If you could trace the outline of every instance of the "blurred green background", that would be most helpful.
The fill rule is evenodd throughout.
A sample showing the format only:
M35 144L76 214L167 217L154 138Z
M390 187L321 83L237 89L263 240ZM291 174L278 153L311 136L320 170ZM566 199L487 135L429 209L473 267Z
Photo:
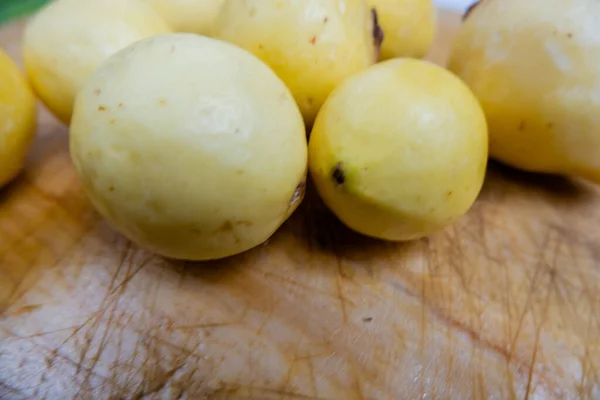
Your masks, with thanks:
M50 0L0 0L0 25L8 21L28 14L34 11L41 6Z

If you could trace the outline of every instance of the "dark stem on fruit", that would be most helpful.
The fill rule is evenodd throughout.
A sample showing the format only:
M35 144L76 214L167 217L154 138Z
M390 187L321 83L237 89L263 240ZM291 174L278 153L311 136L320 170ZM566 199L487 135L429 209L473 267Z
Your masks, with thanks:
M376 9L372 7L371 11L373 23L373 29L372 31L373 41L375 48L375 54L376 54L375 58L376 62L379 58L382 43L385 37L384 32L378 22L378 17Z
M345 173L342 168L342 163L337 163L332 170L331 175L332 178L337 185L341 185L345 183L346 177L345 178Z
M482 1L476 1L476 2L469 6L462 17L463 21L466 20L466 19L481 2Z
M298 184L292 197L289 203L289 207L293 207L297 202L303 198L305 193L306 187L306 180L302 179Z

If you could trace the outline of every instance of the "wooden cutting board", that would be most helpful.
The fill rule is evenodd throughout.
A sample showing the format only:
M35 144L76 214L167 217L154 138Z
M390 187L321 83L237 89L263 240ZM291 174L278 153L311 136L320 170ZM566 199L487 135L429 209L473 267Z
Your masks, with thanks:
M600 190L580 181L520 173L492 163L483 191L470 213L455 225L427 239L405 244L390 244L360 237L340 225L310 192L302 207L266 244L239 256L213 263L170 262L141 250L116 233L96 214L82 192L68 157L67 129L41 110L38 137L22 177L0 192L0 398L93 399L550 399L600 398ZM460 17L441 13L438 40L430 58L443 64ZM22 22L0 28L0 44L17 57Z

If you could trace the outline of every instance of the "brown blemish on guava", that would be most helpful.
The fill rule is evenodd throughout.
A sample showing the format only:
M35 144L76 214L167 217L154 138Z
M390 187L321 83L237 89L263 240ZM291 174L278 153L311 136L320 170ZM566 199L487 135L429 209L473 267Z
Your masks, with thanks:
M124 106L124 104L123 103L119 103L118 106L118 108L123 108Z
M329 19L327 18L329 17L325 17L323 21L323 23L327 23Z
M466 20L466 19L481 2L482 1L477 1L468 7L463 16L463 21Z
M331 173L331 177L337 185L342 185L345 183L346 179L345 173L343 169L342 168L342 163L337 163L333 168Z
M224 233L229 232L233 230L233 225L231 221L227 220L217 229L217 233Z
M307 97L307 102L308 106L312 106L314 101L315 100L311 97Z
M451 197L453 195L453 191L448 191L447 196L447 197Z
M376 9L372 7L371 11L373 24L372 37L373 35L373 42L375 49L375 60L378 60L380 55L381 45L385 37L384 32L378 22L378 17Z
M97 88L95 89L94 89L93 93L97 96L101 94L101 89Z
M526 125L524 120L521 120L521 121L518 128L520 130L518 131L522 131L524 130Z
M240 243L241 239L238 236L235 231L235 227L238 226L250 227L254 224L251 222L246 220L236 221L226 220L221 226L214 231L214 234L227 234L231 233L234 237L235 243Z
M107 107L103 105L99 105L97 108L98 111L103 111L107 110Z
M109 192L114 192L115 189L114 186L109 186L108 189Z
M141 154L139 152L135 151L131 151L128 155L129 157L129 161L134 165L136 165L140 163L142 158Z
M303 199L305 193L306 187L306 180L303 178L297 185L292 197L289 202L288 208L289 208L293 207L296 203L302 199Z
M317 37L316 36L312 36L309 41L312 45L315 45L317 40Z
M567 32L567 36L570 40L573 36L573 33L569 32L568 34Z
M547 124L547 128L550 129L552 129L554 127L554 123L550 122Z

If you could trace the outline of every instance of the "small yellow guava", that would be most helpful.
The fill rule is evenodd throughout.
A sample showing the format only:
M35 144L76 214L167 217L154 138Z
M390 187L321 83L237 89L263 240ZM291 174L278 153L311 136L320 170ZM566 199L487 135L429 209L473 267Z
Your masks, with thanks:
M98 66L110 56L126 46L139 40L153 35L169 32L166 23L142 0L57 0L44 7L29 21L25 30L23 42L23 53L27 75L36 94L55 116L65 123L69 122L76 93Z
M113 56L89 80L77 96L70 134L71 156L88 195L100 213L126 236L144 247L167 257L192 260L216 259L245 251L266 241L295 209L303 198L307 161L307 146L303 120L290 92L276 75L262 62L246 51L221 41L193 34L180 33L160 36L139 41Z
M0 188L14 178L22 168L28 150L34 138L36 118L36 107L35 98L20 70L4 52L0 51Z
M548 0L490 0L479 3L469 14L455 42L449 67L468 84L480 101L489 124L491 156L514 167L535 172L580 176L600 183L600 2L593 0L574 0L570 1Z
M435 33L436 11L432 0L367 0L367 4L376 9L380 24L385 34L381 47L380 59L384 60L399 57L410 57L421 58L426 55L433 42Z
M319 109L332 90L345 79L373 64L377 59L382 32L376 24L376 16L363 0L313 0L291 1L249 0L226 0L215 26L214 37L230 42L251 52L271 67L290 89L300 108L307 124L311 125Z
M377 64L347 80L332 93L318 115L309 141L309 168L317 189L324 202L343 223L355 230L369 236L390 240L407 240L422 237L446 226L465 214L476 198L482 186L486 169L487 155L487 133L484 115L476 99L465 84L446 70L428 62L412 59L394 59Z

